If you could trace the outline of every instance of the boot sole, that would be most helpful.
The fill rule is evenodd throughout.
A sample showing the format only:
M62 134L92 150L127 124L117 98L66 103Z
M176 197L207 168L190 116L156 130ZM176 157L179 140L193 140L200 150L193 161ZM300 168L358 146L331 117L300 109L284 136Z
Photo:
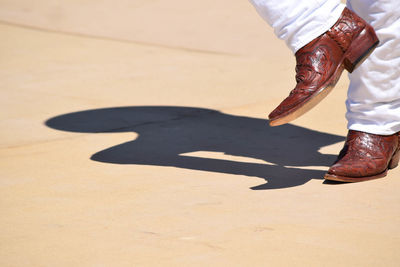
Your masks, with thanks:
M388 171L389 170L385 170L384 172L373 176L359 177L351 177L341 176L330 174L325 174L324 178L325 180L342 182L346 182L350 183L366 181L376 179L382 178L386 176Z

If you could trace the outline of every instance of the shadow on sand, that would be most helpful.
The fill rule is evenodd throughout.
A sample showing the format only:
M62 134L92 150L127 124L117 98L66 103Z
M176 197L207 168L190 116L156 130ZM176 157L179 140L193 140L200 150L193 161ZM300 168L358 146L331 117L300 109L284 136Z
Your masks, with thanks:
M264 184L250 188L255 190L285 188L304 184L311 179L322 179L325 171L300 168L308 166L329 166L337 156L322 154L318 151L321 147L343 141L344 137L320 132L288 124L277 127L269 127L266 120L225 114L215 110L187 107L161 106L132 106L87 110L62 115L46 120L46 126L59 130L84 133L93 133L136 132L139 136L134 140L114 146L98 152L91 156L92 160L106 163L169 166L188 169L258 177L267 180ZM182 154L199 151L221 152L227 155L238 156L267 161L265 164L191 156Z

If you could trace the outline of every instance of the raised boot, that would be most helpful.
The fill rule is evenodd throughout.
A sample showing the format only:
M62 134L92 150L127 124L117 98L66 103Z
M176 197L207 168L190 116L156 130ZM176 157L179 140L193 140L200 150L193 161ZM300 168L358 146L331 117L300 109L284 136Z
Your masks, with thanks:
M336 161L330 168L324 178L327 180L346 182L357 182L380 178L386 176L388 170L397 167L400 157L400 134L398 133L391 135L378 135L355 131L350 130L347 137L345 144Z
M287 123L297 118L318 104L333 88L336 84L344 68L351 72L372 52L379 42L374 30L371 26L349 9L345 8L337 22L326 32L296 52L296 80L297 84L288 97L274 110L269 115L270 125L275 126Z

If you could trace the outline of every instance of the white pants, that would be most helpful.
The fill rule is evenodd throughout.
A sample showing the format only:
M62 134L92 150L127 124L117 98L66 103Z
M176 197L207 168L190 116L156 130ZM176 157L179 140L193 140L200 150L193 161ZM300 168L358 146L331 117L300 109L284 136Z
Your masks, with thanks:
M347 0L347 7L352 10L374 27L380 42L379 46L375 50L353 73L349 74L350 82L346 104L347 108L346 117L348 121L348 129L377 134L389 135L400 131L400 0ZM338 0L310 0L304 1L282 0L250 0L258 12L273 28L276 35L285 41L288 46L294 53L309 42L328 30L338 19L345 6Z

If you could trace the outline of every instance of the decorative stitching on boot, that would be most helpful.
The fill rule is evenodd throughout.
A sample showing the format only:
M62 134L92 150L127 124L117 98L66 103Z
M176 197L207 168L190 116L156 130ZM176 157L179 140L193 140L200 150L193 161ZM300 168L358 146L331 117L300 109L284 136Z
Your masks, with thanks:
M331 28L327 33L330 38L335 41L342 51L345 52L349 47L353 39L365 28L366 24L361 18L345 9L341 18Z

